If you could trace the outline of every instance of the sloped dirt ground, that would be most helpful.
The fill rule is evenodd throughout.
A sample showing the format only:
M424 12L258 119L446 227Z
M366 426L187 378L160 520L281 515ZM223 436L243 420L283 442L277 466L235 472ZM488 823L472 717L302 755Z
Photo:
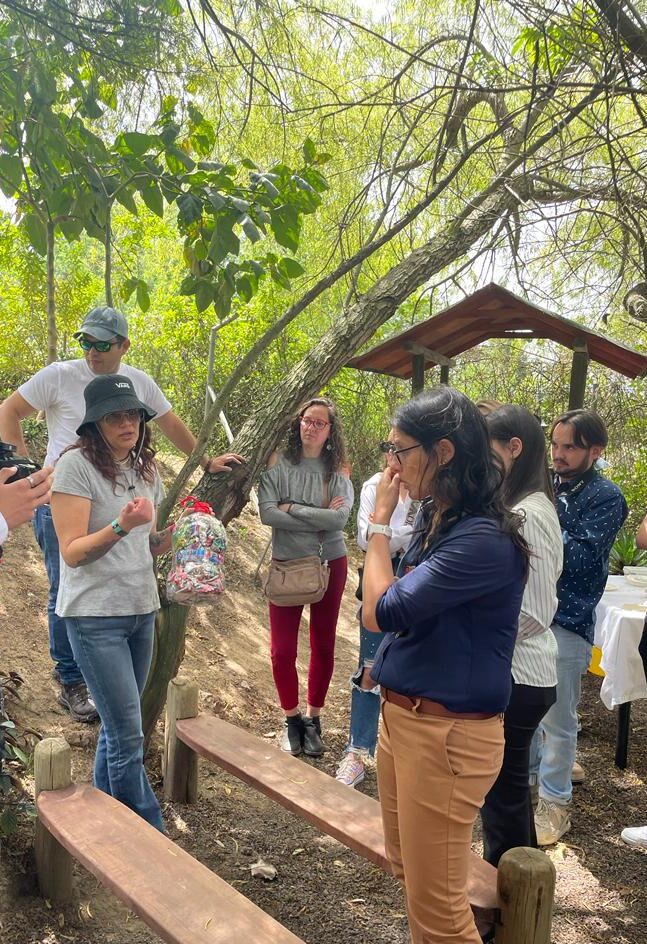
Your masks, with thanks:
M192 808L164 803L163 809L170 836L309 944L363 943L404 944L408 939L401 891L390 877L225 774L202 765L199 803ZM647 751L645 747L647 704L637 703L633 708L629 769L622 773L613 764L616 719L599 701L599 680L589 675L585 681L580 759L587 772L586 784L576 789L573 831L549 852L558 873L553 938L554 944L643 944L647 936L647 855L624 847L618 836L623 825L647 823ZM190 614L183 674L200 682L202 710L214 712L276 743L281 721L269 667L266 609L252 577L267 540L266 530L250 512L230 525L227 594L215 609ZM74 779L89 780L96 728L75 724L56 704L56 687L50 675L45 612L46 582L40 555L28 528L22 528L8 543L0 573L0 669L17 671L24 679L21 701L8 704L16 723L43 736L65 736L73 748ZM76 877L77 899L62 911L37 897L31 849L33 824L27 820L0 848L0 940L9 944L144 944L159 940L79 866ZM337 663L323 725L331 750L318 764L332 776L346 740L349 699L347 680L356 658L357 633L352 579L348 586L339 627ZM249 866L260 857L276 866L278 877L271 883L251 876ZM160 729L147 764L155 787L160 789ZM361 789L376 796L375 775L371 770ZM303 635L301 669L304 678L308 649Z

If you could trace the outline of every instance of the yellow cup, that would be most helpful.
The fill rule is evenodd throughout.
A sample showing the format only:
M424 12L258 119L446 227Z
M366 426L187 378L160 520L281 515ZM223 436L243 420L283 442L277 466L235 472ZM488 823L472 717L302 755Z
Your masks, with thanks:
M592 648L591 662L588 668L588 672L597 676L604 677L605 674L600 665L602 654L602 650L598 647L594 645Z

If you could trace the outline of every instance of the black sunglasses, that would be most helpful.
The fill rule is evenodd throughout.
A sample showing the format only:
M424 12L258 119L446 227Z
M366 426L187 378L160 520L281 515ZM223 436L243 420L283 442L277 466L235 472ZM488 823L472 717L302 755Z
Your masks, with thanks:
M96 340L92 341L86 338L82 337L78 339L81 348L88 353L93 347L100 353L107 353L114 346L120 344L120 340L108 341L98 341Z

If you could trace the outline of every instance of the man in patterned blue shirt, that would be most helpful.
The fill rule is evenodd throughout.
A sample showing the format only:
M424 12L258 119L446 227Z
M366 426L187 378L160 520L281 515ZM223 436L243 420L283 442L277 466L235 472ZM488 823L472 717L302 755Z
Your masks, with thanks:
M607 578L609 554L617 533L627 516L627 505L620 489L601 475L594 467L608 441L607 430L601 418L594 411L579 409L567 412L555 420L551 432L551 448L557 509L564 545L564 565L557 589L558 605L552 628L558 642L558 673L557 700L544 717L533 743L531 774L537 780L539 800L535 816L538 843L542 846L553 844L571 828L570 809L572 794L571 772L575 761L578 722L577 713L581 689L581 677L589 665L594 632L595 608L603 592Z

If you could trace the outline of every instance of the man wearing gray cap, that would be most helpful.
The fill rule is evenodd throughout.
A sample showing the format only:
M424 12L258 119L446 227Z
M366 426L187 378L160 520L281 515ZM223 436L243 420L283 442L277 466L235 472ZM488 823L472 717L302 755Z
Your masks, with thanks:
M63 450L77 440L76 430L84 416L84 389L97 375L121 373L131 379L139 397L156 412L155 421L163 433L179 450L189 456L197 440L179 417L172 410L171 405L153 379L146 373L120 361L130 347L127 322L122 313L109 307L91 309L75 336L83 350L83 358L49 364L23 384L0 405L0 439L13 444L20 455L28 455L20 421L38 411L44 411L48 429L48 441L45 465L53 466ZM55 611L59 580L59 549L49 504L36 508L34 523L36 536L43 553L49 580L48 612L50 653L55 664L54 673L62 688L58 701L78 721L92 722L98 717L69 643L65 621ZM212 458L203 455L200 464L204 470L212 473L231 470L231 465L243 461L241 456L229 453Z

